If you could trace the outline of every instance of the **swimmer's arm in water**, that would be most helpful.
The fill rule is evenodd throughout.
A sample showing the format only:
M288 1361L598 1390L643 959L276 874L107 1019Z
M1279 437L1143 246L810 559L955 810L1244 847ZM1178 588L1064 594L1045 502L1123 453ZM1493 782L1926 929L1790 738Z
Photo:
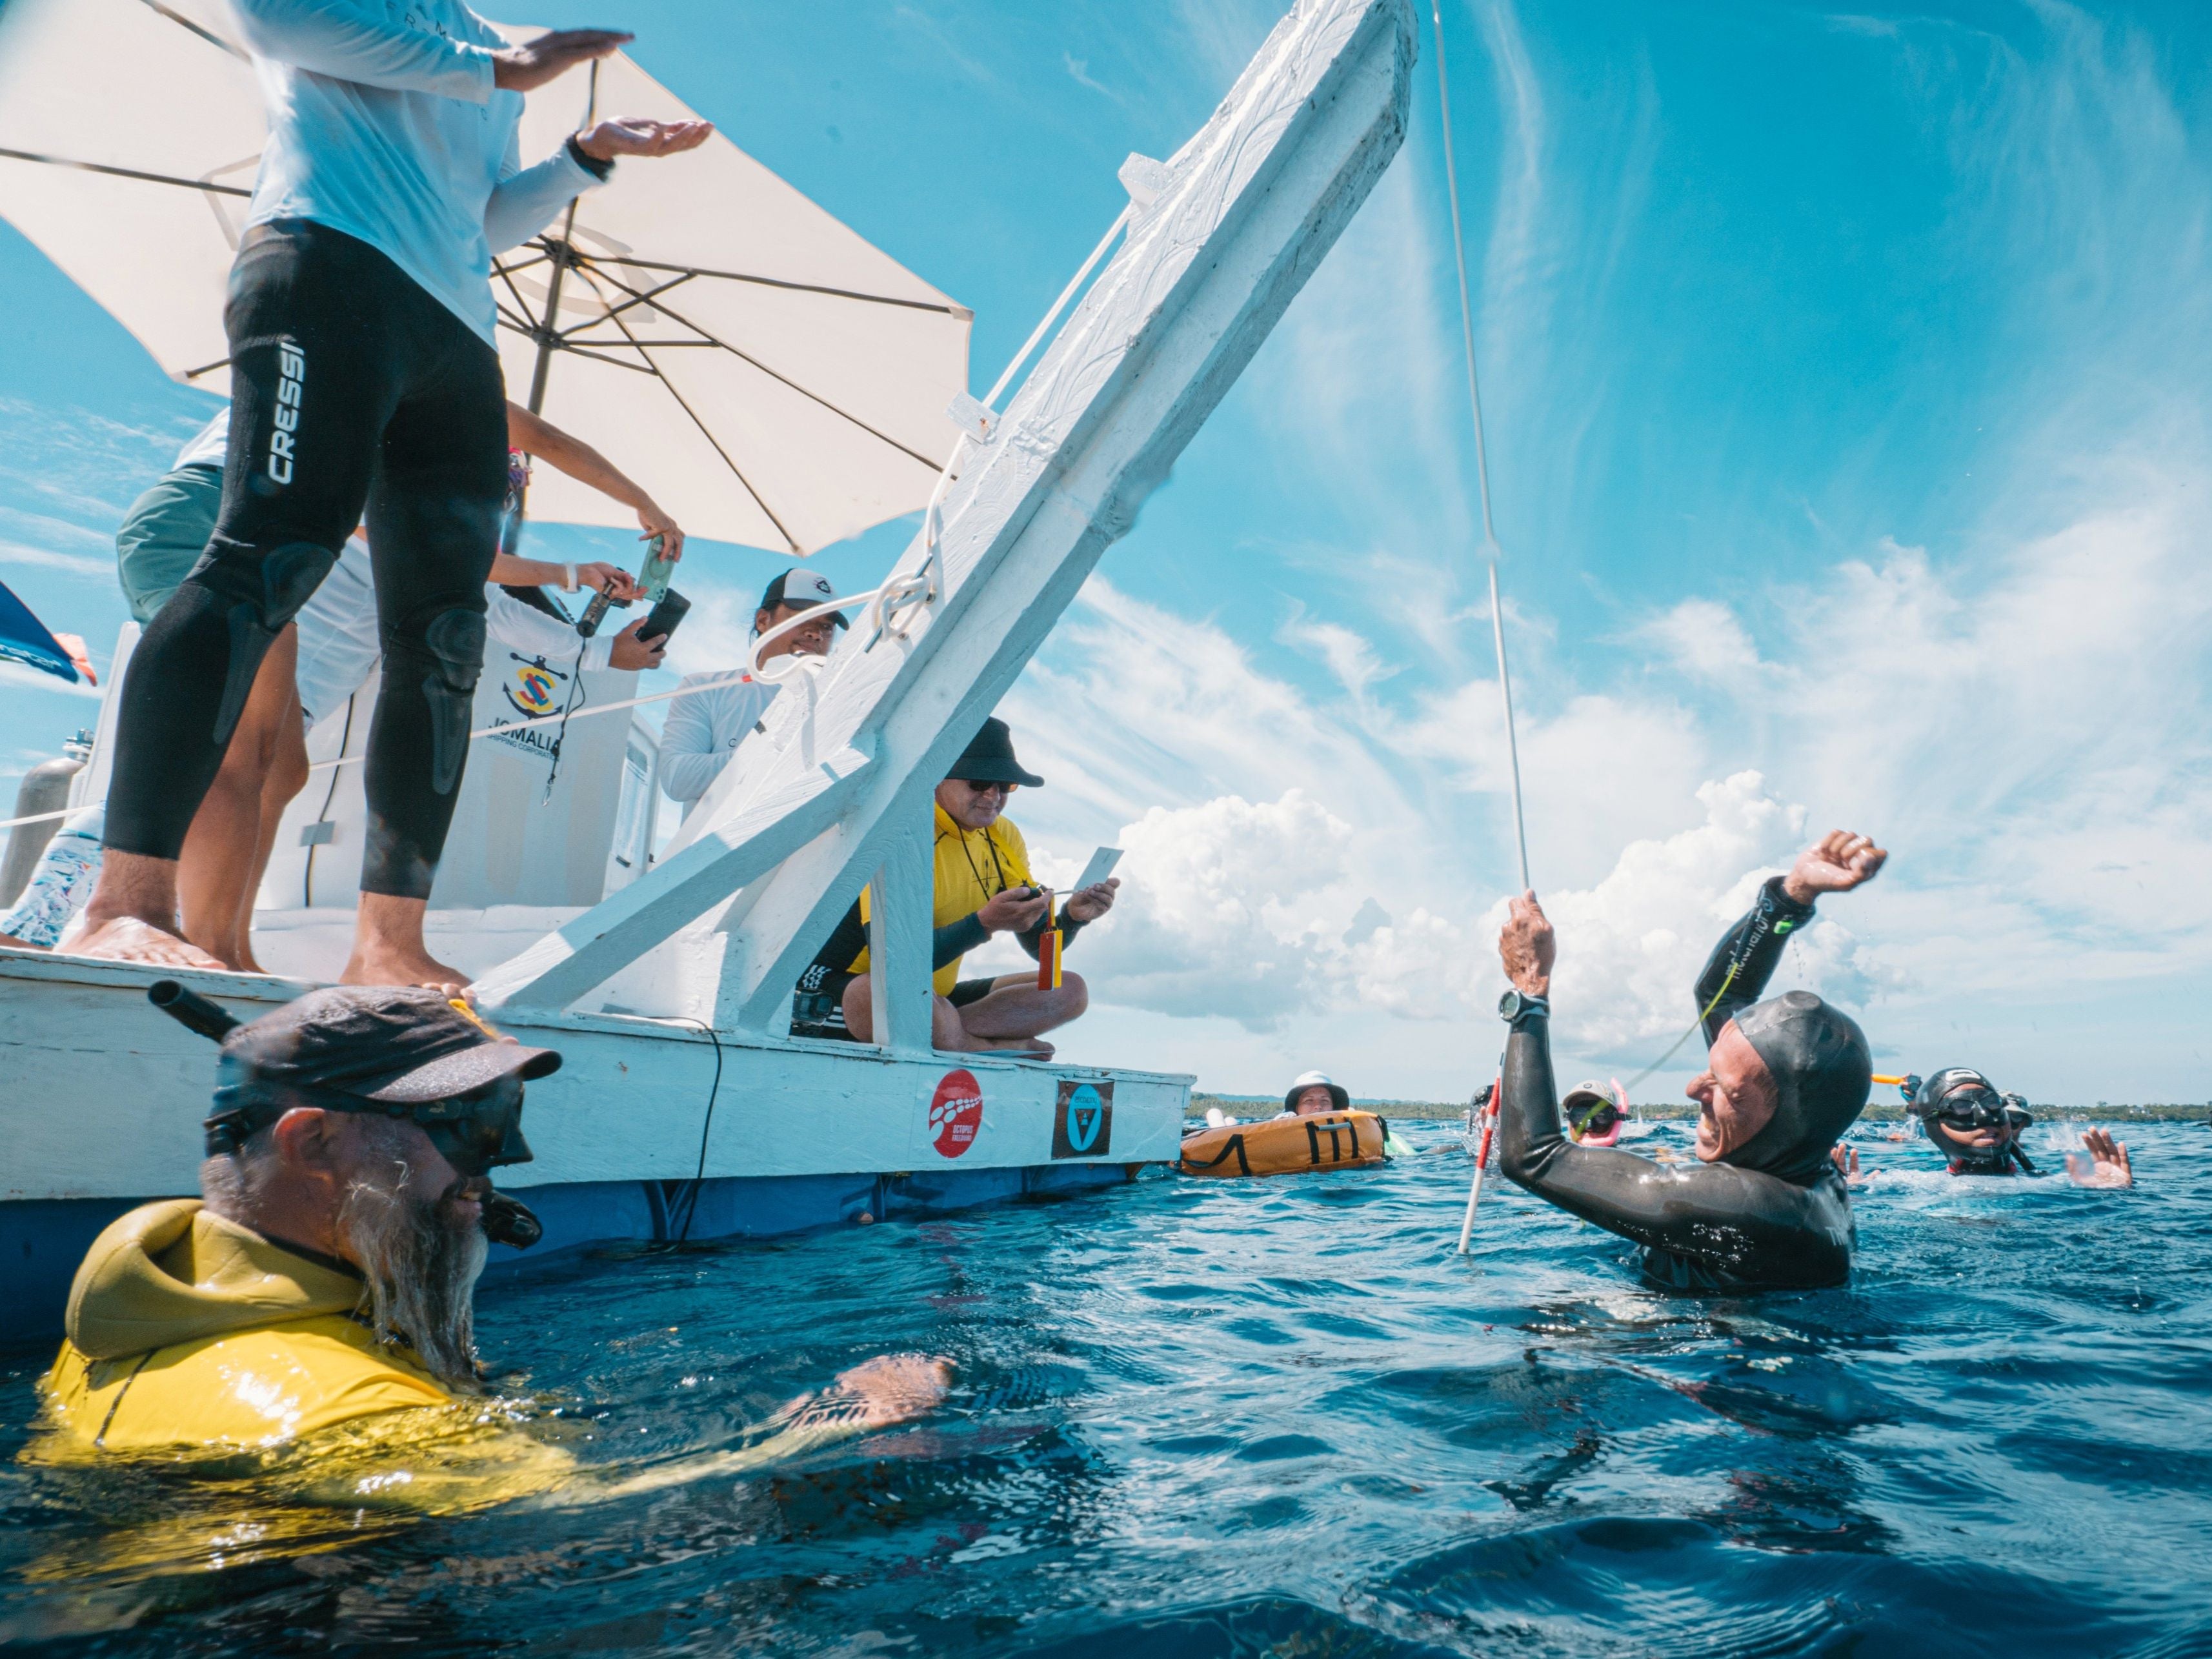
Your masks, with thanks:
M943 1399L951 1376L948 1361L908 1354L878 1358L842 1375L830 1390L792 1402L773 1419L774 1431L754 1444L732 1450L698 1455L616 1480L601 1477L587 1492L547 1494L545 1506L561 1507L638 1494L791 1462L827 1445L921 1415Z
M1848 1187L1854 1189L1860 1189L1871 1186L1879 1172L1874 1169L1862 1172L1858 1150L1839 1143L1831 1150L1832 1160Z
M836 1442L921 1415L941 1401L951 1376L948 1362L914 1354L874 1358L840 1376L828 1390L793 1401L769 1420L763 1437L736 1449L695 1455L633 1472L580 1462L567 1445L497 1415L495 1405L471 1421L457 1421L455 1407L386 1413L301 1447L306 1455L299 1495L328 1505L448 1515L525 1500L543 1507L573 1507L787 1463Z
M1779 962L1790 935L1811 920L1820 895L1849 891L1873 878L1888 857L1866 836L1836 830L1799 854L1789 874L1766 881L1750 910L1723 935L1699 975L1693 995L1707 1042L1713 1042L1730 1018L1760 998Z

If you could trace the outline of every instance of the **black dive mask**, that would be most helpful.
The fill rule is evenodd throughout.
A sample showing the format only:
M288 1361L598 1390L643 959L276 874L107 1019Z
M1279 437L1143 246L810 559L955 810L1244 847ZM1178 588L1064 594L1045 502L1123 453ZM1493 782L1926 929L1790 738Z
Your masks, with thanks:
M255 1081L225 1082L215 1091L215 1109L204 1121L210 1156L234 1152L250 1137L295 1106L388 1116L416 1122L459 1176L471 1179L484 1176L495 1167L532 1161L533 1156L520 1127L525 1087L520 1079L509 1074L451 1097L416 1102L386 1102L330 1089Z
M2016 1146L2020 1133L2034 1121L2021 1096L2000 1094L1984 1075L1967 1068L1954 1067L1940 1073L1916 1088L1908 1108L1922 1123L1925 1135L1955 1168L2004 1171L2014 1161L2032 1173L2033 1167ZM1941 1132L1946 1128L1966 1134L1986 1129L2001 1130L1999 1139L1988 1148L1961 1144Z

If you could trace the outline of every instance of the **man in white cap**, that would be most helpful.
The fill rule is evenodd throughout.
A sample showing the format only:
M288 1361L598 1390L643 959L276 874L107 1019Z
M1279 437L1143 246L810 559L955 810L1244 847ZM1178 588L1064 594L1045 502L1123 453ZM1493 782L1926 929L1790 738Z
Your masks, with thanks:
M660 778L667 794L689 810L705 794L741 742L756 731L780 686L757 680L742 668L684 677L666 716L660 750ZM835 629L848 627L832 585L818 571L794 568L780 574L764 590L753 623L755 636L804 613L818 611L819 616L769 642L761 652L763 661L787 654L827 655Z
M1316 1069L1303 1074L1293 1082L1284 1098L1284 1115L1314 1116L1350 1109L1351 1103L1347 1091Z

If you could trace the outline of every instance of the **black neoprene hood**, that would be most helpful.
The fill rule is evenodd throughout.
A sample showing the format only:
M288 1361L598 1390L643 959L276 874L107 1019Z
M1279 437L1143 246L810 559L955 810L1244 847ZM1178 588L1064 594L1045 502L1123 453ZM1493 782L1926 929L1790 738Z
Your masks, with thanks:
M1747 1170L1759 1170L1799 1186L1810 1186L1831 1166L1829 1152L1863 1109L1871 1090L1871 1058L1868 1042L1856 1022L1810 992L1795 991L1756 1004L1735 1016L1733 1023L1767 1066L1776 1083L1777 1103L1773 1116L1756 1135L1718 1161Z

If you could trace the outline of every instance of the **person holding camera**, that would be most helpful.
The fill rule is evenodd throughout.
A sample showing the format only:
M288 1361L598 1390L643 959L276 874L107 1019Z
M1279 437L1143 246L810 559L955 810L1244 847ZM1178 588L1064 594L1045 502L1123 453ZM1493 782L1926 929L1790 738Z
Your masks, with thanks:
M1063 949L1084 926L1111 910L1120 883L1113 878L1073 894L1056 906L1053 891L1033 880L1021 831L1003 813L1015 789L1044 783L1018 763L1006 723L993 716L968 745L935 792L933 970L933 1046L945 1051L1017 1050L1048 1059L1055 1050L1042 1036L1078 1018L1087 1008L1087 988L1079 975L1063 973L1057 986L1041 987L1036 972L960 979L961 958L999 933L1012 933L1030 957L1039 956L1044 932L1056 925ZM865 890L801 977L794 996L793 1035L872 1042L873 1012L866 945L867 896Z

